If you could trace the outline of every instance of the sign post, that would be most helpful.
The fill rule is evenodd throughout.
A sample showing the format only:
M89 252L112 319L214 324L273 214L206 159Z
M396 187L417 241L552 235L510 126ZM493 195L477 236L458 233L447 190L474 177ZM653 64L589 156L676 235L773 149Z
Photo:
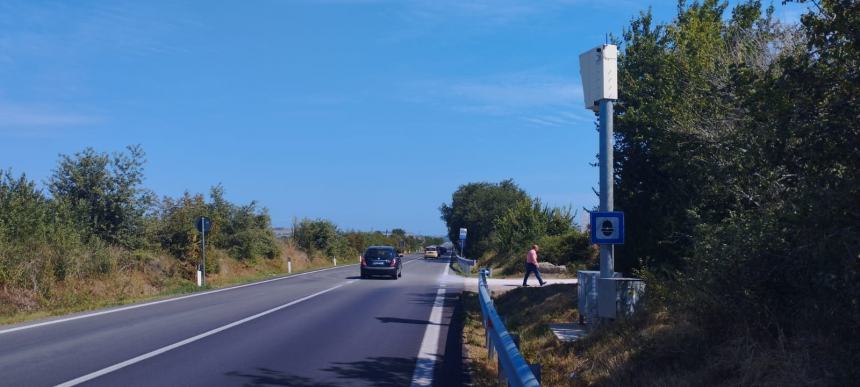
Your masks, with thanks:
M605 44L589 50L580 55L580 70L584 91L584 97L585 107L599 113L599 208L600 212L610 212L614 211L613 190L613 101L617 99L617 46ZM600 278L612 278L614 271L613 245L609 244L600 244ZM596 234L600 225L592 224L592 235Z
M614 244L624 244L624 213L614 211L613 188L614 177L613 142L613 101L618 99L617 72L617 63L618 51L615 45L605 44L586 51L580 55L580 71L582 80L585 107L599 114L599 211L591 213L590 218L592 243L598 244L600 249L600 269L596 292L597 316L604 318L617 318L618 300L626 297L626 282L642 280L635 279L615 278L614 261ZM637 284L637 289L644 287Z
M211 220L207 217L201 216L196 219L195 224L196 229L201 233L201 252L202 262L200 266L198 277L198 286L204 286L205 284L206 271L205 258L206 257L205 250L205 236L207 232L211 229Z
M461 253L465 259L465 253L464 248L465 250L465 244L467 237L467 229L465 228L460 228L459 231L459 240Z

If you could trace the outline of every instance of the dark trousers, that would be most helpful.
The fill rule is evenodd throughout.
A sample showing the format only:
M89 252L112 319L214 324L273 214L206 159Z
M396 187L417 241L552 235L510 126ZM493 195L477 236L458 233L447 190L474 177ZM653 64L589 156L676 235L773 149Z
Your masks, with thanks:
M530 263L526 263L526 271L525 276L523 282L523 286L527 285L527 282L532 272L533 273L534 273L537 279L541 284L544 282L541 277L539 269L535 264Z

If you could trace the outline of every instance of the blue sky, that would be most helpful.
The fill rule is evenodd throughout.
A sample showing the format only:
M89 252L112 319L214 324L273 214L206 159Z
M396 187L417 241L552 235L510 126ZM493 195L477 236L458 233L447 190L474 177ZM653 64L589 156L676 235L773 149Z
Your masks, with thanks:
M619 34L631 18L650 3L634 1L390 0L254 1L4 1L0 2L0 166L42 182L49 177L60 154L70 154L89 146L101 151L119 151L129 144L141 144L147 153L145 186L161 196L179 196L185 191L206 193L212 185L223 183L230 201L244 203L255 200L269 209L275 226L285 226L300 217L327 218L347 229L380 230L402 227L412 232L442 235L445 231L437 209L461 183L512 178L529 193L555 205L594 206L597 169L591 166L598 144L592 114L582 107L577 54L603 42L606 33ZM658 21L669 21L676 12L676 1L652 1L651 6ZM777 5L779 18L797 20L800 7Z

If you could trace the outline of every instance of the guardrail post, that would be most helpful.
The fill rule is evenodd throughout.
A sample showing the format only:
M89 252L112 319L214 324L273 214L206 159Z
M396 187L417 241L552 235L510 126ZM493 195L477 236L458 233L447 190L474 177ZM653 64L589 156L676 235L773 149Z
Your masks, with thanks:
M486 344L488 351L488 360L491 362L495 355L495 349L489 330L487 330L486 333Z

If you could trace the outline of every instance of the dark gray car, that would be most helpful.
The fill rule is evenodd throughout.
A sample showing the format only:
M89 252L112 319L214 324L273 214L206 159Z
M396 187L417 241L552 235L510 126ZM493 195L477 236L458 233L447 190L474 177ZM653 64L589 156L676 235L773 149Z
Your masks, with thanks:
M384 275L389 276L395 279L402 276L402 255L397 253L396 248L389 246L370 246L362 256L360 267L361 267L361 277L366 278L376 275Z

